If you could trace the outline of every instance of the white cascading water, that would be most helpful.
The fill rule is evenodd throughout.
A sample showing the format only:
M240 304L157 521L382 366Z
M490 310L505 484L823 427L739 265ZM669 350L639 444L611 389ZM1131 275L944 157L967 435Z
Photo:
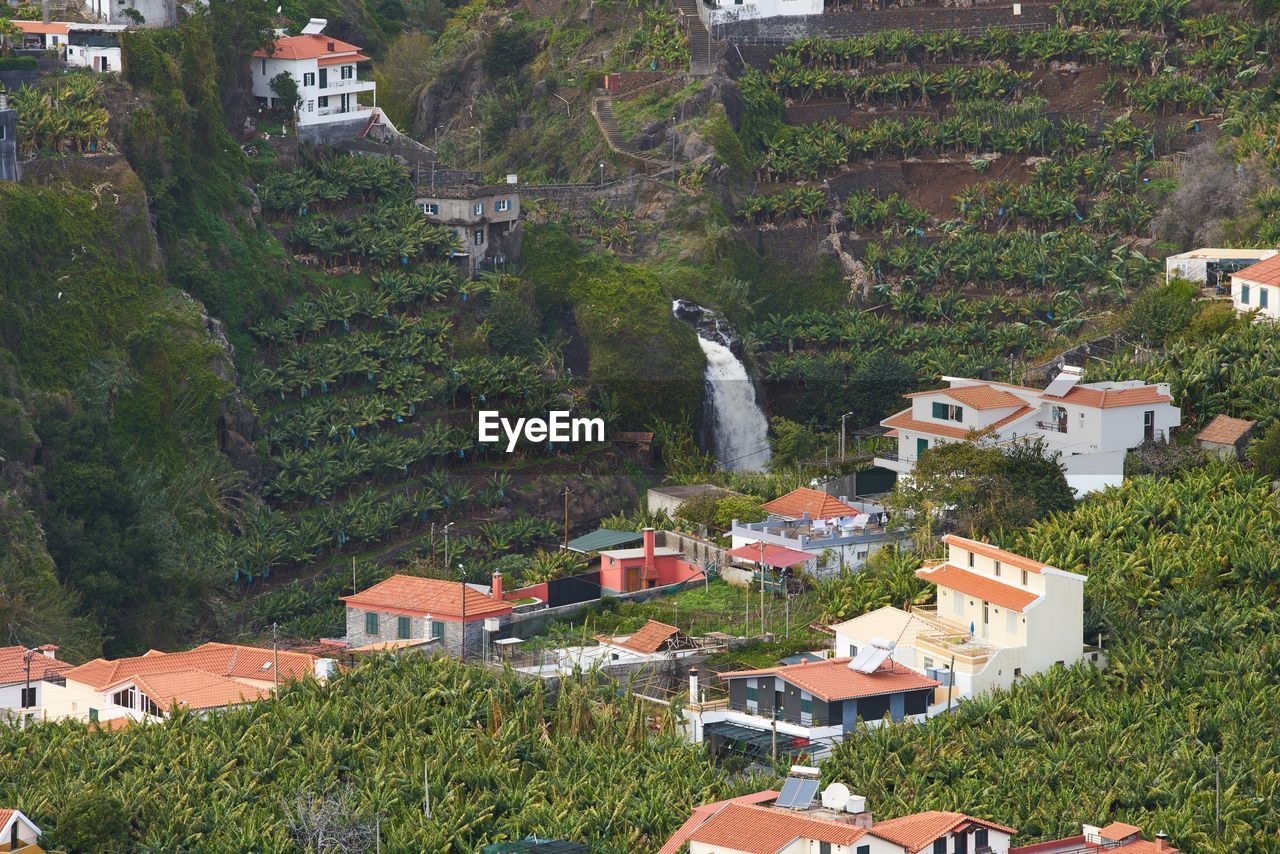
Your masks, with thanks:
M730 471L763 471L770 460L767 419L756 396L756 389L744 365L724 341L734 342L732 330L726 332L717 313L704 309L688 301L676 300L672 310L680 317L682 310L692 310L694 316L714 324L712 330L698 327L700 344L707 360L705 376L710 406L714 416L713 439L716 455L722 467Z

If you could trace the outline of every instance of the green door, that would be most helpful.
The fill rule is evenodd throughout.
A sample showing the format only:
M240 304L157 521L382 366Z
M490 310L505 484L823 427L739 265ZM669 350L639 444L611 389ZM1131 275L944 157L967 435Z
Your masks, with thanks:
M917 438L917 459L920 454L929 448L929 440L924 438Z

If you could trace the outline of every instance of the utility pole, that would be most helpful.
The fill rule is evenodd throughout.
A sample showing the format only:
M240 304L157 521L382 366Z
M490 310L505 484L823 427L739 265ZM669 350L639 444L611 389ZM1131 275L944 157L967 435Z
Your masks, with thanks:
M1220 760L1217 754L1213 756L1215 767L1215 835L1220 841L1220 795L1221 791L1220 782Z
M449 529L456 523L450 522L443 527L444 543L444 563L446 570L449 565Z
M429 791L429 786L428 767L424 762L424 814L426 818L431 819L431 811Z
M36 650L32 649L27 649L24 654L25 672L25 686L22 698L21 706L24 711L22 713L22 726L25 730L28 724L28 716L24 710L34 705L33 699L31 699L31 663Z
M462 624L461 647L461 660L465 663L467 626L466 619L466 595L467 589L463 564L459 563L458 566L461 576L461 616Z
M563 546L567 551L569 540L569 509L568 502L571 491L566 484L563 491L563 503L564 527Z
M358 593L356 566L356 558L353 554L352 559L352 586L353 594Z
M765 624L764 593L764 577L765 573L764 552L764 543L761 539L758 544L760 548L760 619L762 636L766 630Z
M278 699L279 678L278 661L278 624L273 621L272 628L273 650L273 664L272 668L273 674L273 699Z
M842 463L846 460L846 419L852 415L852 412L847 412L841 416L840 420L841 426L840 449L840 458Z

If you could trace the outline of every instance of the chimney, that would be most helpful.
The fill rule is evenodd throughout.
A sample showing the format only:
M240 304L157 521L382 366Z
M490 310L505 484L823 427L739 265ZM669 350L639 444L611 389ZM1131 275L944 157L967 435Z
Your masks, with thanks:
M500 602L503 600L503 580L501 571L495 571L492 575L492 587L491 592L492 598Z
M56 653L59 647L52 644L47 644L39 647L39 651L47 658L56 660ZM0 109L3 109L3 95L0 95Z
M643 534L643 544L644 564L645 568L649 568L655 564L655 557L656 535L655 529L649 527L644 529Z
M698 671L696 666L690 668L689 675L689 700L690 704L698 702L698 692L699 688L698 679Z
M1171 850L1168 844L1168 836L1166 832L1162 831L1155 834L1156 849L1160 851L1166 851Z

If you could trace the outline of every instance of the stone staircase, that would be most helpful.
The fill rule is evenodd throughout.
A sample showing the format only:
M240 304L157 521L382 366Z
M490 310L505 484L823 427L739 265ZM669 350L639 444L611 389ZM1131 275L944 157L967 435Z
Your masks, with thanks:
M610 149L625 159L642 168L648 173L670 168L671 162L667 160L660 160L648 157L638 152L633 145L622 137L613 108L613 98L607 95L596 95L592 102L592 114Z
M710 34L698 13L697 3L701 0L673 0L682 27L687 35L690 53L690 73L696 75L709 75L714 71L716 64L714 44Z

